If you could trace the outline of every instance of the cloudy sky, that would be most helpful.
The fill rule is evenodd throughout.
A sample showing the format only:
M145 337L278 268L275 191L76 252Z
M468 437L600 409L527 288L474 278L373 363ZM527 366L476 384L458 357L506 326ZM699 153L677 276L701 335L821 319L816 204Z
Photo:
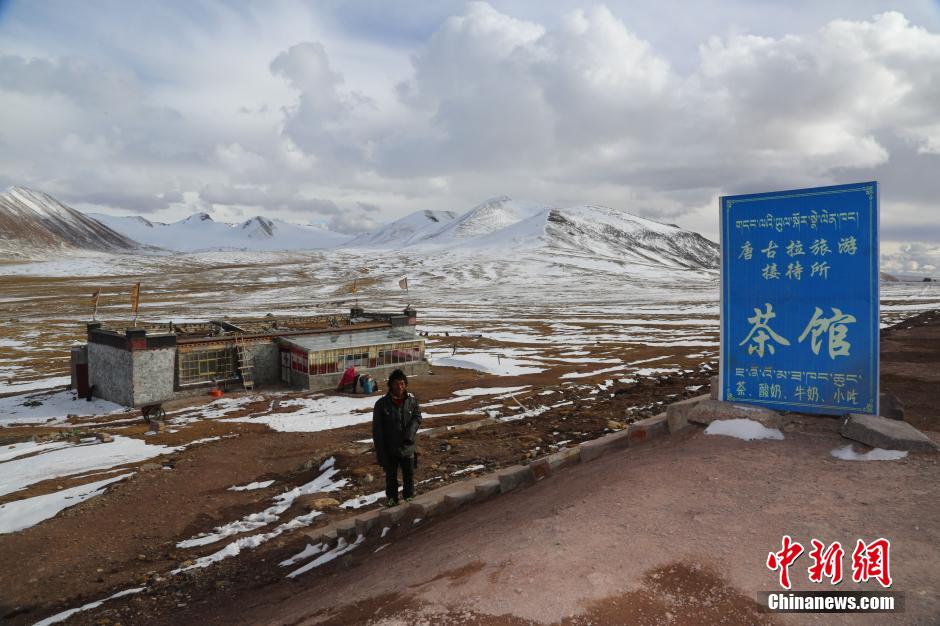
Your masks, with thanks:
M738 0L692 3L670 0L591 3L573 1L325 0L310 2L184 0L157 3L83 0L0 1L0 187L19 185L41 189L78 208L171 221L202 209L228 222L260 214L352 232L426 208L464 211L496 194L558 206L597 202L686 227L717 240L719 195L871 180L880 181L885 266L894 269L932 271L940 265L940 1Z

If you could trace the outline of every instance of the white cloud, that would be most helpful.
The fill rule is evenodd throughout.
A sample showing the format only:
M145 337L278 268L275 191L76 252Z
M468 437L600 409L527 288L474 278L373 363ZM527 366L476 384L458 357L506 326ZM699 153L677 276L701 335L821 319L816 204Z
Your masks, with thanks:
M881 268L888 272L893 272L917 274L936 278L940 278L940 245L915 242L889 247L890 251L884 252L881 258Z
M281 2L237 6L208 1L188 15L188 5L147 6L144 30L114 12L82 13L92 37L53 37L53 26L75 15L69 5L17 7L0 27L0 184L30 184L79 204L161 213L164 220L195 209L268 214L272 217L328 220L340 229L393 218L419 208L464 210L483 198L503 193L553 204L602 203L697 228L712 236L717 232L715 198L721 194L874 179L882 181L883 233L897 241L940 241L936 199L940 194L940 132L936 104L940 99L940 10L916 0L906 0L905 10L918 24L896 11L865 18L877 3L747 3L729 0L706 10L667 0L654 6L635 3L586 8L574 0L555 5L498 1L363 9L332 2L310 7ZM112 40L97 36L123 26Z
M324 47L319 42L306 42L295 45L278 55L270 64L272 73L284 77L300 94L298 104L286 111L285 131L292 141L310 154L326 149L325 143L333 144L335 140L330 131L339 128L339 124L352 108L351 99L339 91L344 81L342 76L332 70Z

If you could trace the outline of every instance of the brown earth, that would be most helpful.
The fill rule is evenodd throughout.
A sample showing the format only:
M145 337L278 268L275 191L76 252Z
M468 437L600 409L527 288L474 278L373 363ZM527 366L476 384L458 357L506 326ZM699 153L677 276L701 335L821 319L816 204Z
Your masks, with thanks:
M0 612L2 623L25 624L144 582L149 591L73 616L75 623L360 623L627 623L700 623L731 615L730 623L760 623L755 593L774 587L762 562L784 533L850 543L857 536L884 535L894 541L897 589L908 593L909 612L936 619L940 602L929 590L940 588L938 558L937 460L920 454L891 463L846 463L827 456L831 449L844 443L833 430L834 420L821 418L798 427L782 442L743 442L689 431L660 443L569 470L519 494L502 497L462 514L422 526L409 538L395 537L379 556L359 550L291 583L276 564L304 547L303 537L289 534L204 570L168 578L167 571L220 547L180 551L174 543L265 507L276 493L314 478L320 461L332 455L352 486L332 496L339 500L382 489L370 451L353 441L370 437L368 424L314 433L276 433L254 424L197 422L186 431L185 440L219 434L238 435L184 450L158 461L174 470L143 472L107 492L23 532L0 536ZM483 464L488 471L552 451L552 442L589 440L606 431L609 419L628 421L660 412L664 403L707 391L708 369L643 381L591 394L588 386L558 386L557 373L532 391L553 390L552 402L573 402L532 418L494 424L450 438L425 440L417 478L438 484L464 478L448 475L468 465ZM935 409L940 394L933 378L940 369L940 315L930 311L884 332L882 367L885 388L902 398L912 424L940 431ZM415 379L413 386L423 400L439 399L468 386L513 386L512 378L487 379L469 371L436 368L436 375ZM263 491L231 492L229 486L269 478L279 482ZM476 416L428 419L429 427L481 418ZM470 402L439 405L434 413L473 407ZM154 443L178 443L170 433L147 438ZM245 411L272 410L268 398ZM332 510L320 522L334 521L346 513ZM38 493L56 488L48 481L32 488Z
M383 489L380 469L375 466L370 446L349 443L372 437L369 424L312 433L280 433L261 425L200 420L179 433L161 433L146 438L149 444L177 445L208 436L226 437L151 461L173 470L142 472L112 487L108 493L66 510L50 520L20 532L0 536L0 562L18 564L0 569L0 614L4 623L30 623L39 617L94 600L130 586L159 579L180 564L219 549L220 544L197 550L177 550L176 542L270 506L270 498L287 488L312 481L322 460L334 455L342 476L351 478L351 485L334 496L340 500ZM483 465L489 471L553 451L552 442L583 442L607 432L610 418L624 423L650 415L665 402L692 394L684 388L693 384L708 386L709 369L690 376L672 376L623 385L608 391L603 397L583 396L588 385L556 386L551 402L572 402L536 417L488 426L425 443L421 448L421 463L415 479L440 485L478 474L448 475L471 465ZM422 399L449 398L454 390L470 387L533 385L558 383L557 377L492 377L461 369L435 368L435 375L415 378L411 387ZM90 419L78 418L70 437L100 431L141 437L148 428L133 412ZM0 498L0 503L100 480L100 475L70 480L54 478ZM275 400L287 404L292 397L308 395L289 391L269 391L264 398L227 417L282 411L272 407ZM482 419L482 414L427 419L426 426L437 427ZM261 491L229 492L230 485L275 479L278 483ZM34 427L14 427L1 431L6 444L38 433ZM481 403L480 397L428 409L450 413ZM315 527L355 513L333 509L317 520ZM189 401L170 406L170 417L175 412L199 402ZM307 511L299 510L286 512L285 519ZM117 429L113 424L127 421L133 425ZM128 464L130 470L143 464ZM43 434L55 429L38 429Z
M917 428L940 432L940 408L937 401L940 394L940 337L936 327L940 321L940 311L928 311L882 331L881 338L880 378L882 391L892 393L902 400L905 410L905 419Z

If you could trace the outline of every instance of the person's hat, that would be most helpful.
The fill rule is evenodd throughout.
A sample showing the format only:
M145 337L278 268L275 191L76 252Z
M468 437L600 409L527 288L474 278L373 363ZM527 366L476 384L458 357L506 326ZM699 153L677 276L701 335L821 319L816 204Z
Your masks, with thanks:
M408 380L407 375L400 369L396 369L390 374L388 381L389 386L396 380L402 380L407 386Z

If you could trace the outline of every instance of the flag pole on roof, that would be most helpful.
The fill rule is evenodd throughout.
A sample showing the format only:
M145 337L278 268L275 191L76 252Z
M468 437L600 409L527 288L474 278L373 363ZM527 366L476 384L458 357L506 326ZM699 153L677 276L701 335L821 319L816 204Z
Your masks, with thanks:
M100 298L101 288L96 289L92 295L93 315L93 321L96 321L96 317L99 299Z
M137 282L132 289L131 294L131 304L134 315L134 327L138 326L137 325L140 290L140 282Z
M399 281L399 286L400 288L405 290L406 292L406 296L410 301L410 294L408 290L408 280L406 276L402 277Z

